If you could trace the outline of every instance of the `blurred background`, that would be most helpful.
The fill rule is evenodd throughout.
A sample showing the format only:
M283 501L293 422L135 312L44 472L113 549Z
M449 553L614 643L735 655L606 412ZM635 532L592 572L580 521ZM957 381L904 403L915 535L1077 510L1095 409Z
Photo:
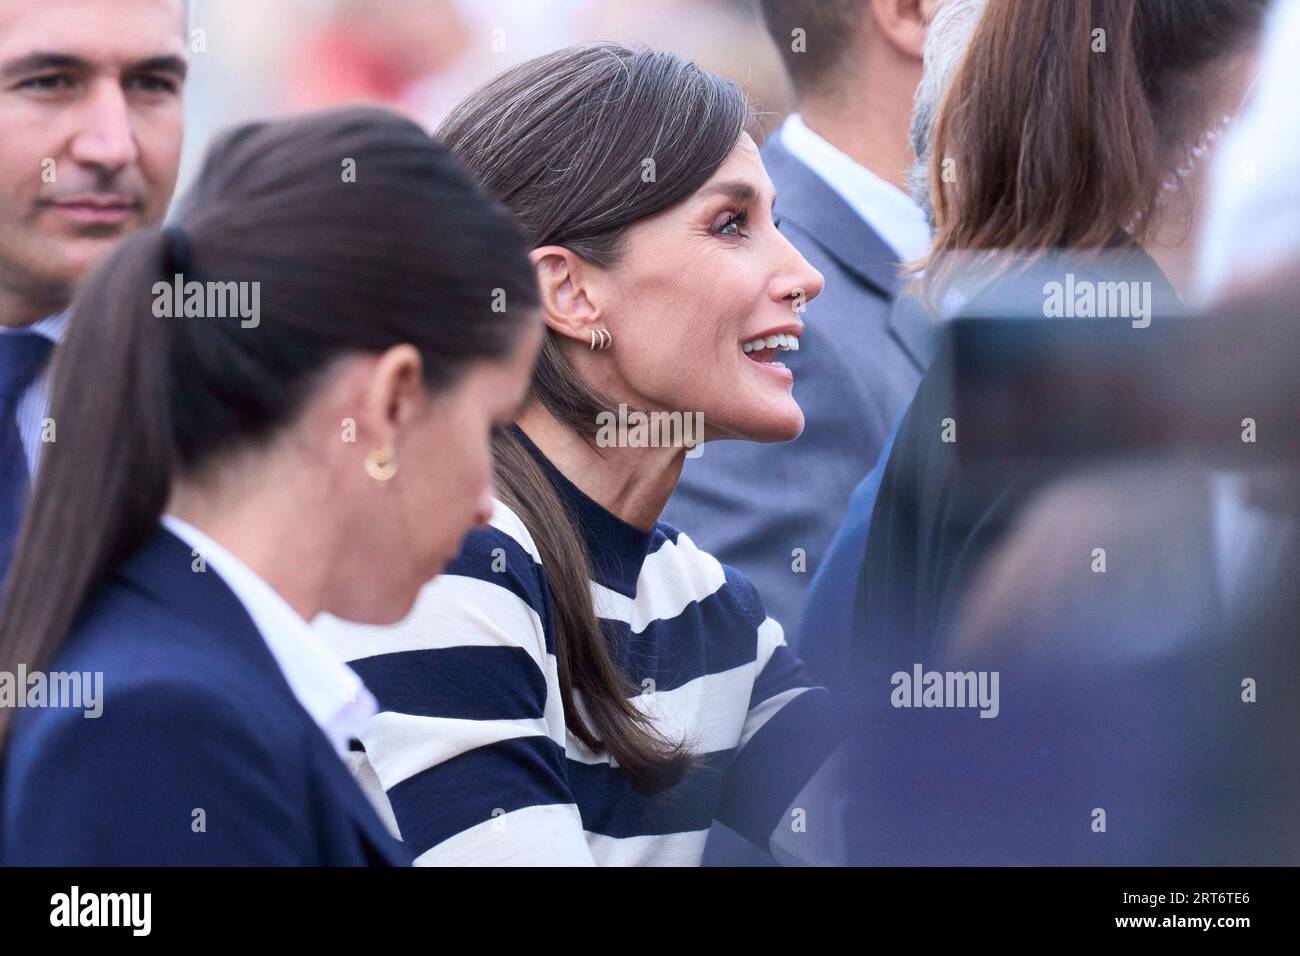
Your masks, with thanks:
M403 110L432 130L460 99L508 66L566 45L600 39L642 44L674 51L743 84L761 114L762 132L775 128L791 106L791 94L754 0L457 0L196 0L192 0L189 124L179 189L187 187L212 136L234 123L355 101L379 102Z

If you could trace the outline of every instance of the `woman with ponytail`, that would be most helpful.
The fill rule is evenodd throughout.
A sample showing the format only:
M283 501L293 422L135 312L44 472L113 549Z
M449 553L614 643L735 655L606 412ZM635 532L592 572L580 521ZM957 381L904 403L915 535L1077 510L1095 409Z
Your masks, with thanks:
M783 442L799 435L803 418L777 352L798 347L803 303L821 291L822 279L778 231L772 185L750 136L751 112L740 88L667 53L598 44L557 51L509 70L458 106L437 135L518 218L532 247L547 329L529 403L495 446L500 501L489 528L472 533L461 556L422 597L410 619L391 630L322 625L322 632L375 691L381 711L366 734L363 777L420 864L699 864L710 824L717 818L765 848L802 837L786 808L834 744L827 694L811 685L747 579L694 546L688 534L658 520L692 445L712 437Z
M535 282L518 228L504 211L487 200L457 162L414 124L384 110L357 107L236 129L217 143L171 227L126 240L85 285L55 363L53 410L58 439L48 446L5 591L0 636L0 672L29 678L0 711L2 852L6 864L399 864L407 862L344 765L375 704L360 679L323 649L306 623L322 612L374 625L406 615L420 588L456 554L464 534L491 512L491 432L508 421L524 395L540 338Z

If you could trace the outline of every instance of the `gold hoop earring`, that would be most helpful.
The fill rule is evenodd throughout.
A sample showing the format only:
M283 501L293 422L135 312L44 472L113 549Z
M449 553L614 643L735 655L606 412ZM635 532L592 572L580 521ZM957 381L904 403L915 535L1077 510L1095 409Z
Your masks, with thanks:
M589 332L591 339L590 349L604 351L611 347L612 343L612 333L605 329L590 329Z
M377 482L384 483L393 478L398 470L398 464L395 459L395 454L391 447L372 451L365 457L364 466L367 474Z

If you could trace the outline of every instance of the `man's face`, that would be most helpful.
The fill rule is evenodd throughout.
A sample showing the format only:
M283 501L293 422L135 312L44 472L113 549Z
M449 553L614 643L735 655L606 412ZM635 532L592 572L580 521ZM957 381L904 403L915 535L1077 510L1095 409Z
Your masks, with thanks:
M137 228L158 223L167 210L176 181L183 134L182 90L186 73L184 0L0 0L0 289L24 300L66 300L78 281L118 240Z

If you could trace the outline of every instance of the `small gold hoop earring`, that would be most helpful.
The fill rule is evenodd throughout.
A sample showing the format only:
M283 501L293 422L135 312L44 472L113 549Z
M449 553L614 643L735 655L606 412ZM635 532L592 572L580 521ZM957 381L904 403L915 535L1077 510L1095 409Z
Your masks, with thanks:
M372 451L365 457L364 466L367 474L377 482L384 483L393 478L398 470L398 464L395 459L395 453L390 447L385 449Z
M590 349L604 351L608 349L612 344L612 333L605 329L589 329L591 340Z

